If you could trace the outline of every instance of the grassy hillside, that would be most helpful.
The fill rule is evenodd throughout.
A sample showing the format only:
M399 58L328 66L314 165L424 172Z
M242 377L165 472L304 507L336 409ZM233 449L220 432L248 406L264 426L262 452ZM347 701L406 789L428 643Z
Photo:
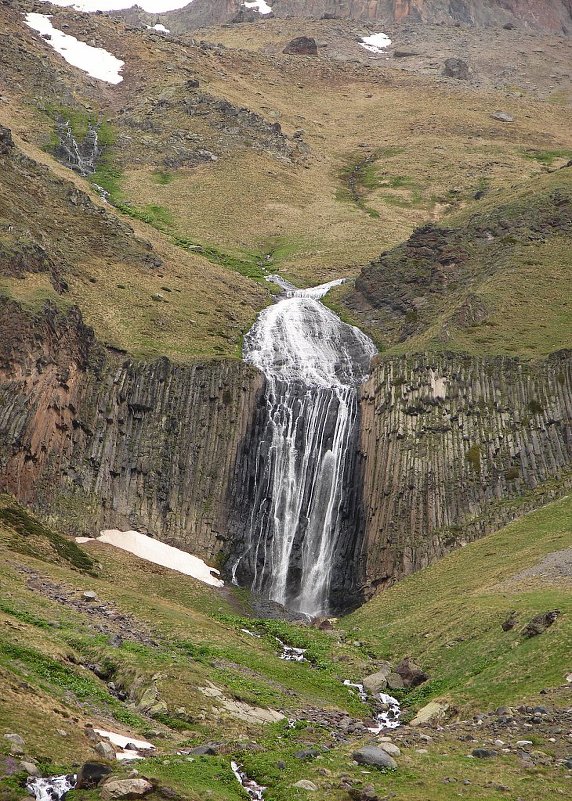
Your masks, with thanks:
M506 796L495 786L508 786L521 798L532 801L567 791L566 770L557 762L566 751L563 711L569 702L563 689L571 640L570 577L552 569L546 577L518 577L550 553L572 547L571 498L563 499L462 550L385 592L327 632L291 624L248 618L248 597L225 588L222 592L97 542L81 549L40 524L4 496L0 507L1 623L0 671L4 690L0 704L0 733L17 732L24 738L26 755L36 758L44 773L63 771L96 754L84 730L85 723L152 739L159 755L136 765L142 775L155 777L187 799L227 801L244 797L230 772L229 759L236 758L249 774L268 787L267 801L292 801L307 795L291 786L303 777L319 788L312 796L320 801L346 801L349 789L372 783L381 797L393 792L406 801L442 801L462 797L489 801ZM430 737L421 743L416 731L405 726L391 734L402 751L395 775L362 769L350 759L354 749L377 738L337 728L336 715L347 714L351 720L365 720L372 712L341 681L373 673L380 659L398 660L410 654L430 673L430 681L415 690L401 693L406 719L433 697L449 701L452 723L421 730ZM470 715L524 702L549 706L553 716L530 732L517 712L519 727L495 734L487 717L477 727ZM528 640L520 631L534 614L558 607L563 614L546 633ZM490 744L499 733L511 750L489 761L468 758L472 748ZM4 774L0 755L0 785L5 799L20 798L23 773ZM307 649L308 663L282 662L276 638ZM216 756L188 757L177 752L209 741L218 743ZM280 710L297 724L255 722L265 708ZM532 738L532 767L524 768L515 741ZM511 609L517 611L518 627L505 633L500 625ZM249 722L236 718L236 700L254 716ZM200 689L214 685L223 695L212 699ZM97 592L96 601L82 600L85 589ZM295 756L307 748L316 749L313 756ZM77 791L76 798L91 799L97 795ZM117 763L113 770L122 775L130 769ZM0 737L0 750L7 754L9 743ZM125 702L107 684L127 693ZM151 692L151 710L142 695ZM257 639L241 630L245 628L260 635Z
M458 350L476 355L503 354L536 357L569 346L572 323L572 306L568 288L572 280L572 270L568 256L572 232L572 169L557 169L532 181L485 195L477 207L465 208L438 224L420 228L403 244L379 257L363 270L353 286L346 286L332 294L331 304L370 331L382 350L395 354L428 350Z

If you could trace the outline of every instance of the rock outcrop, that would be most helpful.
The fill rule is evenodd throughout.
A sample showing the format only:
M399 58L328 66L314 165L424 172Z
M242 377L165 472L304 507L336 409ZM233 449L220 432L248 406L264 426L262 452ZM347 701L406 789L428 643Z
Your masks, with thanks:
M351 19L384 23L405 22L470 25L475 26L498 26L509 25L519 28L558 33L565 33L572 29L572 8L567 0L461 0L354 0L349 4L341 0L272 0L272 16L280 18ZM136 7L118 13L132 25L137 21L149 24L157 20L163 22L172 30L180 32L200 27L245 19L245 11L241 0L227 0L221 3L210 0L194 0L184 8L161 15L147 14Z
M527 511L558 496L569 482L572 457L572 359L569 351L561 351L541 362L529 363L506 357L474 358L450 353L381 359L362 389L362 415L361 440L365 534L362 547L362 570L365 594L423 567L454 548L494 530Z
M227 495L236 454L255 409L262 380L255 371L238 361L219 361L177 366L164 359L144 364L109 353L98 344L74 307L64 314L48 304L38 316L23 312L15 302L0 300L0 432L0 486L75 534L92 533L105 526L147 531L172 544L212 560L224 545Z
M296 55L307 55L314 56L318 55L318 48L315 39L307 36L300 36L290 41L283 50L283 54Z

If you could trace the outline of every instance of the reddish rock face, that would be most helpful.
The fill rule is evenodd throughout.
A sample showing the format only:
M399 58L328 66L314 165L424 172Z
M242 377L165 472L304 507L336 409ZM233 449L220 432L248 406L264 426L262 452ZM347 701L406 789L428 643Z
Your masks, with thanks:
M549 31L562 32L562 28L572 23L572 4L567 0L483 0L457 0L453 3L446 0L393 0L393 19L398 22L408 18L426 22L458 22L469 24L501 25L515 21L517 26Z
M291 16L305 18L323 16L337 18L349 18L361 20L378 20L382 23L413 21L428 23L457 23L480 26L502 26L506 24L514 24L516 28L559 33L572 32L572 2L568 0L354 0L350 5L339 0L273 0L272 7L275 17ZM195 5L202 1L195 0Z

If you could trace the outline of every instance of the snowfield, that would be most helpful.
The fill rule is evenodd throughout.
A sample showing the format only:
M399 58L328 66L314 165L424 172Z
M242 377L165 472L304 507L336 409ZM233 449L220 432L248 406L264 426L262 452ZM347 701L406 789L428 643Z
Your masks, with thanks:
M136 531L103 530L97 538L76 537L76 541L80 543L95 541L106 543L127 551L140 558L158 565L163 566L192 577L211 586L222 587L225 583L215 576L219 571L209 567L202 559Z
M62 7L72 7L78 11L89 12L119 10L138 6L148 13L161 13L182 8L187 5L193 0L40 0Z
M383 33L373 34L367 37L362 37L360 44L363 47L367 50L373 53L381 53L386 48L391 45L392 41L387 35Z
M118 84L124 79L119 73L125 62L118 59L102 48L93 47L53 27L49 16L37 13L27 13L24 20L28 26L39 33L42 38L71 65L80 69L95 78L113 84Z
M259 14L264 15L270 14L272 12L272 8L263 0L253 0L251 1L247 1L243 3L244 7L250 10L256 10Z

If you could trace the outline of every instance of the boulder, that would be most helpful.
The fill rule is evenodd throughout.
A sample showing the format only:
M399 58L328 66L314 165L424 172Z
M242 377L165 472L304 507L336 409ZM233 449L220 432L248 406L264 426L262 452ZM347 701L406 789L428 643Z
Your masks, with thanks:
M26 761L22 761L20 764L21 768L29 775L27 776L35 777L40 777L40 772L36 764L32 762Z
M501 625L503 631L507 632L514 628L518 624L518 619L516 611L512 610L508 615Z
M7 155L14 148L14 144L11 133L10 129L2 126L0 126L0 155Z
M217 754L218 750L217 746L213 744L206 744L198 746L189 749L188 754L191 755L199 755L197 756L206 755L213 756Z
M88 590L83 592L82 595L83 600L90 602L96 601L97 599L97 594L93 591Z
M387 687L392 690L404 689L405 685L402 678L399 674L395 672L390 672L387 677Z
M497 755L496 751L489 749L481 748L477 748L472 750L472 756L478 758L488 758L493 757Z
M159 696L158 689L155 685L151 685L144 690L137 704L138 709L145 712L150 710L158 701Z
M4 735L4 739L8 740L10 744L10 754L16 756L24 754L24 746L25 742L23 738L19 735L15 733L9 733Z
M315 758L323 753L320 749L314 748L307 748L300 751L294 753L295 758L303 760L309 760Z
M469 68L467 63L461 59L455 58L447 58L444 64L443 73L444 76L460 80L469 80Z
M514 122L514 118L509 114L501 111L497 111L492 114L492 118L498 121L506 123L510 123Z
M400 748L396 745L390 742L383 742L379 747L388 754L392 757L398 757L401 753Z
M303 789L307 791L317 791L318 787L312 782L308 780L302 779L295 783L293 786L295 788Z
M99 785L111 772L111 768L103 764L96 762L85 762L78 771L76 789L92 789Z
M423 683L429 679L429 675L418 666L410 657L406 657L395 669L395 672L402 678L404 687L409 688L415 687Z
M557 619L561 614L561 610L553 610L534 616L521 632L522 636L529 638L539 635L546 631Z
M438 720L443 719L447 710L449 705L441 702L432 701L420 709L414 719L410 723L409 725L415 727Z
M116 753L115 750L109 741L103 740L94 745L94 750L103 758L110 761L114 761Z
M375 746L366 746L353 753L353 758L358 764L367 765L378 768L396 770L398 765L393 758L383 749Z
M363 679L362 683L365 690L372 695L384 690L387 686L387 677L392 671L391 665L387 662L384 662L379 668L379 670Z
M372 785L367 785L362 788L353 788L349 789L348 794L352 801L381 801L380 797L377 793Z
M134 799L142 797L148 794L154 789L152 784L144 778L129 778L127 779L111 779L105 782L101 787L101 796L104 801L113 801L116 799Z
M284 54L295 55L301 55L318 56L318 48L315 39L311 37L301 36L302 37L297 37L291 40L282 51Z

